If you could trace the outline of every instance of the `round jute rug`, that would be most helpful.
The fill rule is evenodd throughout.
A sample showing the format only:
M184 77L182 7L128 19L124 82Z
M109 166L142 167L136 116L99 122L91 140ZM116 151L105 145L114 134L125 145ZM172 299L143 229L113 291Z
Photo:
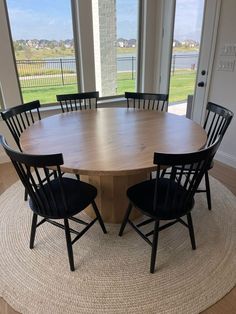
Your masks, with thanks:
M157 271L153 274L149 274L150 252L150 246L144 241L128 226L122 238L118 237L118 225L107 225L108 234L104 236L97 222L84 237L74 245L74 253L76 272L70 272L68 263L64 231L49 224L44 224L38 228L36 236L36 244L33 250L29 250L29 237L32 213L23 199L24 190L19 182L15 184L0 196L0 294L14 308L22 313L51 313L156 313L198 313L213 304L233 288L236 282L236 199L232 193L216 180L211 179L213 202L213 211L208 211L204 194L197 195L193 216L197 246L197 251L192 251L187 229L179 223L160 233L157 261Z

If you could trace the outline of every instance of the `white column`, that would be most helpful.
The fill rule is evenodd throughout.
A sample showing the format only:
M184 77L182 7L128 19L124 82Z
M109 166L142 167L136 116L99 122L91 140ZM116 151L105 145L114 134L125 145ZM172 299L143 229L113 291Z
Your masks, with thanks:
M96 85L100 92L100 96L111 96L116 95L116 78L117 74L116 59L116 41L117 37L116 30L116 0L93 0L93 26L94 40L95 58L96 80Z

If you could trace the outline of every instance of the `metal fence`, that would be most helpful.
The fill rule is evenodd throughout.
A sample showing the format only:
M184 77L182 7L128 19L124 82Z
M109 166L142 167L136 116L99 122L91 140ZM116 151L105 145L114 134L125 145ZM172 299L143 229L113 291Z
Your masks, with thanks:
M60 58L60 59L31 60L17 60L16 62L20 80L21 88L30 88L39 87L56 86L77 84L76 64L75 59ZM136 76L136 56L126 56L124 57L117 57L117 66L118 80L134 80ZM177 70L184 69L194 70L197 68L198 54L176 54L172 55L171 72L173 76Z
M132 80L136 79L135 78L136 72L136 57L134 56L128 57L129 56L125 57L117 57L117 72L120 73L127 73L129 74L128 78ZM122 76L119 77L122 79Z
M171 74L174 75L177 69L178 70L196 70L197 68L198 58L198 54L195 54L189 53L187 54L173 54L172 58L171 67Z
M77 84L77 80L75 59L64 59L59 59L37 60L18 60L16 61L20 82L22 88L42 87L53 86L66 85Z

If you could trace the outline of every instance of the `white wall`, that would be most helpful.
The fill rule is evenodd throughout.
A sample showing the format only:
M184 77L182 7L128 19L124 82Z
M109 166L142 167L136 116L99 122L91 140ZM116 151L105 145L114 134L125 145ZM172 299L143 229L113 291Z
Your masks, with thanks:
M236 0L222 0L220 18L218 30L214 64L209 96L209 100L222 105L233 111L235 115L221 145L216 157L217 159L230 165L236 168L236 56L222 56L222 49L225 44L236 45L236 20L235 16L236 12ZM219 71L218 67L220 60L235 60L235 67L234 71Z

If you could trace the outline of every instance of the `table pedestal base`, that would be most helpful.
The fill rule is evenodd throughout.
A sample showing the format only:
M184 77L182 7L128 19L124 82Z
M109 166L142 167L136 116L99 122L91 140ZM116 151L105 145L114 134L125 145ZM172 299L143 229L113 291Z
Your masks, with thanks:
M111 223L121 223L128 206L128 199L126 195L126 191L130 186L148 179L150 174L146 173L141 173L139 174L125 176L87 176L81 175L81 180L91 184L95 186L98 190L98 194L96 199L96 203L98 207L104 222ZM136 210L132 210L130 217L132 220L141 216L140 212ZM85 211L91 218L95 217L93 210L90 205Z

